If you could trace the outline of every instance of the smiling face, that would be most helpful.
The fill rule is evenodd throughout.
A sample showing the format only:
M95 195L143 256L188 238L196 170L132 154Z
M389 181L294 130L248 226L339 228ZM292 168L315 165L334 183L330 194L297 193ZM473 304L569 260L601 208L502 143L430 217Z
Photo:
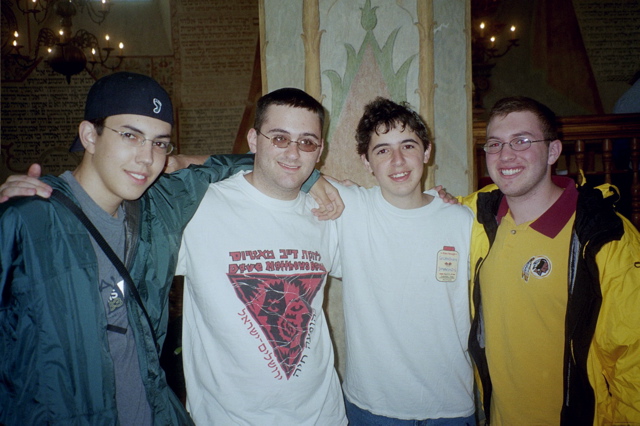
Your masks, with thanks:
M486 162L489 175L507 197L526 199L545 194L553 185L551 181L551 166L557 161L562 149L562 143L558 140L548 142L532 143L530 147L523 151L515 151L508 145L504 145L500 153L486 154ZM540 140L545 138L541 124L537 116L529 111L520 111L492 118L487 127L487 141L508 142L518 137L533 140Z
M105 128L100 136L97 133L94 125L84 120L80 125L79 132L81 140L85 148L85 153L81 163L74 173L77 180L94 201L110 214L114 213L123 200L134 200L140 197L155 180L162 171L166 160L166 155L154 150L150 141L146 141L143 146L133 146L124 142L119 134ZM169 142L171 134L171 125L158 119L139 115L122 114L108 117L104 125L121 132L137 133L147 139Z
M303 183L308 179L321 155L323 146L321 122L317 114L307 109L280 105L270 105L266 111L264 120L259 131L263 134L259 134L255 129L251 129L247 135L249 146L252 152L256 154L253 172L246 175L247 180L263 193L273 198L284 200L296 199ZM280 135L285 136L294 141L304 138L314 140L320 147L314 152L300 151L298 144L291 142L287 148L279 148L273 145L269 138Z
M414 131L407 127L403 129L396 126L392 128L386 133L373 133L368 148L367 154L362 154L361 158L367 169L373 173L381 189L382 194L387 201L398 208L415 208L421 206L423 197L421 184L424 166L429 160L431 145L425 150L423 144Z

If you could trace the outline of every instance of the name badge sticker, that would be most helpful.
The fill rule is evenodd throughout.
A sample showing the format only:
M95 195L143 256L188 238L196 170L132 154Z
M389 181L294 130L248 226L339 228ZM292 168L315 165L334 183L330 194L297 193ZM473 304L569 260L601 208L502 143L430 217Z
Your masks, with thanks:
M459 254L453 246L445 246L437 253L437 257L436 280L442 282L452 282L456 280L457 276L459 261Z

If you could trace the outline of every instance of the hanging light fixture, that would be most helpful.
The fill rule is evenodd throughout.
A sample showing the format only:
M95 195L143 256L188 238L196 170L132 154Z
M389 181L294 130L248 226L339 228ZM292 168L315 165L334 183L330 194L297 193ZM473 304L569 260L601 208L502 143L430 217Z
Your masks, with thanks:
M110 35L105 35L106 47L101 47L98 38L93 34L83 29L78 30L73 36L72 29L72 19L79 12L86 11L91 20L98 24L103 23L109 12L109 0L102 0L98 11L90 0L26 0L27 6L23 7L18 0L15 7L26 16L26 20L33 19L39 26L45 22L49 14L53 13L59 18L60 28L57 32L47 27L40 28L35 42L34 51L25 54L21 51L26 47L20 43L21 35L16 28L13 33L13 41L7 54L3 54L3 60L7 59L12 63L22 68L32 68L43 59L50 65L53 70L65 76L68 83L72 77L86 69L92 71L95 66L99 65L110 70L115 70L120 66L124 58L123 53L124 45L121 41L118 46L118 53L113 55L114 48L110 46Z
M472 0L471 6L472 14L471 40L472 60L472 78L474 86L474 92L473 107L478 110L483 110L483 97L491 88L490 80L492 70L495 66L498 59L504 56L513 48L519 46L518 31L515 25L507 25L498 21L493 17L499 4L499 0Z

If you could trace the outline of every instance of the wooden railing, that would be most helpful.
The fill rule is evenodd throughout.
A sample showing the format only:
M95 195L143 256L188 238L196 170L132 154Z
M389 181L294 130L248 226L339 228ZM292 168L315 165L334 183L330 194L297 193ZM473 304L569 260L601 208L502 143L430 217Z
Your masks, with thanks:
M617 206L618 210L632 221L636 227L640 229L640 114L613 114L609 115L560 117L559 128L563 145L563 153L555 168L555 173L571 176L580 183L580 169L583 173L590 184L611 183L617 186L621 193L621 199ZM477 121L473 125L473 135L475 147L476 189L491 182L486 170L485 153L482 149L486 135L486 122Z

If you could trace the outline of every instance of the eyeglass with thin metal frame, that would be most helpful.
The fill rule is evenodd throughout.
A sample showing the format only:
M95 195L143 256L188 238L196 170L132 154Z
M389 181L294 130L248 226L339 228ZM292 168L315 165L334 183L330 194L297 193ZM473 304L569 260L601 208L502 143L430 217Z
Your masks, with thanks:
M278 135L270 137L261 132L260 130L256 129L259 134L270 140L273 145L277 147L282 149L286 149L291 143L296 143L301 151L308 152L314 152L321 146L311 139L305 138L297 140L293 140L287 136L283 135Z
M495 154L501 152L504 146L505 145L509 145L513 150L518 151L523 151L528 149L531 145L533 143L550 141L550 139L534 140L533 141L527 138L515 138L508 142L489 141L483 146L484 152L491 154Z
M135 133L129 132L124 132L111 128L107 126L102 126L112 131L121 135L122 141L132 146L144 146L146 141L150 141L154 150L158 152L166 155L170 154L173 150L173 144L170 142L148 139L145 138L141 135Z

